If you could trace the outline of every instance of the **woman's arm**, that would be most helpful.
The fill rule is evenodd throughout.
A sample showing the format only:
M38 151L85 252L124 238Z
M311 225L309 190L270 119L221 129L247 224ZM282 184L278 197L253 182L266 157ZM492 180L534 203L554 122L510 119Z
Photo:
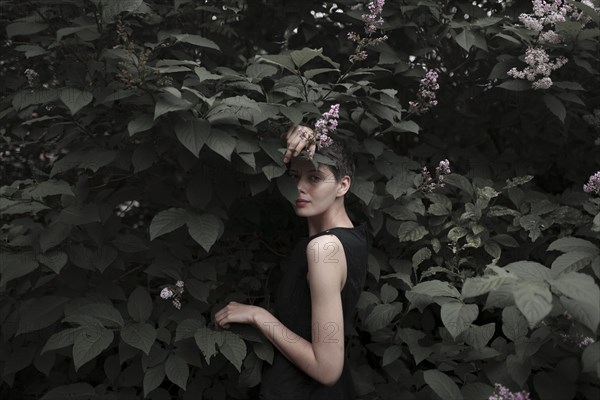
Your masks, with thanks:
M335 384L341 375L344 362L344 327L341 290L346 278L346 261L342 244L335 235L323 235L312 240L307 247L308 275L312 308L312 341L308 341L291 331L269 312L261 307L250 306L233 302L214 315L218 325L227 328L230 322L250 323L256 326L273 344L281 353L305 373L322 384L329 385Z
M344 326L341 293L342 284L345 280L346 272L346 262L342 244L335 235L323 235L312 240L307 246L308 278L311 295L312 313L312 341L309 342L291 332L269 313L258 313L256 320L256 325L286 357L307 374L323 384L332 385L338 380L342 372L344 361Z

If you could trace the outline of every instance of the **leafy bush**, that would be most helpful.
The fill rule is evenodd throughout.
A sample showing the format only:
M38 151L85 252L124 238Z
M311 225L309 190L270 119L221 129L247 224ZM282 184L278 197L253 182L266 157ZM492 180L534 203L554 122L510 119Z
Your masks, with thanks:
M214 330L210 315L231 299L270 308L271 294L279 279L278 263L306 228L289 207L296 191L286 174L279 136L290 124L311 123L332 103L341 103L339 133L355 151L358 169L346 204L354 221L368 221L372 237L368 282L359 302L356 328L349 332L348 352L360 398L401 398L488 399L496 384L543 399L597 398L600 390L600 349L597 340L600 297L600 199L582 192L582 183L597 169L598 135L598 15L588 2L573 1L568 20L544 25L542 32L527 28L517 15L533 12L526 2L486 2L479 7L460 2L390 1L383 10L385 41L367 43L348 40L350 31L363 35L364 5L346 1L334 3L166 0L3 1L2 20L8 39L2 42L1 125L4 186L0 190L2 250L0 289L2 398L114 397L119 398L252 398L263 362L272 361L273 347L247 326L224 332ZM510 70L524 71L528 46L543 50L554 60L564 56L568 63L551 71L552 87L537 90ZM455 173L432 176L422 168L447 159ZM561 43L546 43L539 36L552 29L564 39ZM435 90L437 104L423 107L432 98L423 90ZM177 296L160 297L165 287Z

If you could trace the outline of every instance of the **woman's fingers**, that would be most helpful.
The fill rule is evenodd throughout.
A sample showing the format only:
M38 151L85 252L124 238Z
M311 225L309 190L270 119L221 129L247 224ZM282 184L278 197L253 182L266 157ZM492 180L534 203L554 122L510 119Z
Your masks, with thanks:
M310 128L302 126L294 126L288 131L287 138L287 149L284 155L284 163L287 163L290 158L298 155L310 141L310 139L314 137L314 133ZM314 156L314 150L313 153Z

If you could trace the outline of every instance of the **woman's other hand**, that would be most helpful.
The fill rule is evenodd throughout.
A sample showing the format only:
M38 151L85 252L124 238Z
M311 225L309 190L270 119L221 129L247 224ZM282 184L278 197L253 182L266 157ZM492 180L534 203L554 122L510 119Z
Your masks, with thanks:
M264 310L263 308L256 306L239 303L231 301L214 315L214 320L217 327L220 328L229 329L231 323L254 324L256 319L255 318L258 313Z
M307 150L310 157L314 156L316 149L316 144L314 144L314 131L306 126L299 126L295 125L290 128L286 134L287 148L285 153L283 162L286 163L293 157L297 156L308 144L309 146Z

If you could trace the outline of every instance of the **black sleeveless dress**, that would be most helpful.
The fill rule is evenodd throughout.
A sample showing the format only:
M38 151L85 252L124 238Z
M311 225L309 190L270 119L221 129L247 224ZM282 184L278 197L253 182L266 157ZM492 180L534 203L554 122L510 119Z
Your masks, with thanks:
M347 278L341 294L344 321L346 325L351 324L357 302L365 282L368 259L368 244L366 223L351 228L337 227L301 239L283 265L282 279L278 288L274 309L275 316L288 328L308 341L312 341L311 328L311 302L309 286L306 278L308 270L306 255L307 244L316 237L327 234L332 234L338 237L343 246L347 264ZM275 349L273 364L264 363L260 391L260 400L347 400L354 399L353 383L347 359L345 359L342 375L336 384L329 386L321 384L303 372Z

